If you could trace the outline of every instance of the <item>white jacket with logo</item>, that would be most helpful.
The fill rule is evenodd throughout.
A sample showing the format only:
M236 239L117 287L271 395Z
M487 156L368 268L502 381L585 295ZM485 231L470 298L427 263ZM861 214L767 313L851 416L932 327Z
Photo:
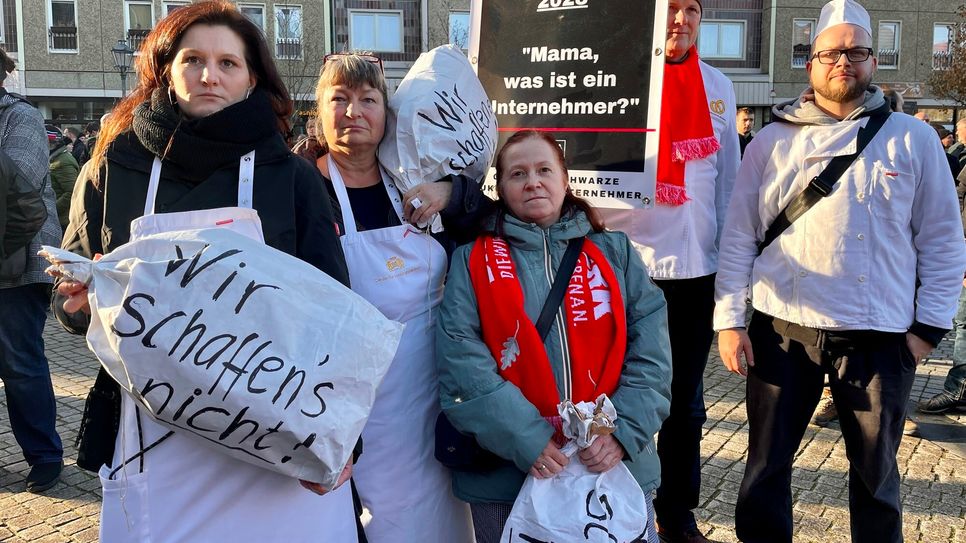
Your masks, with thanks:
M657 279L680 279L702 277L716 272L718 264L718 245L727 207L740 159L740 152L736 124L736 101L733 85L730 80L715 68L700 61L701 70L714 134L721 146L719 151L705 158L687 162L685 168L685 188L690 200L679 206L656 205L646 210L601 209L602 214L608 228L625 232L641 255L651 277ZM680 115L688 115L685 110Z
M715 330L745 326L745 302L750 293L755 310L804 326L832 330L874 330L905 333L914 322L949 330L955 311L966 261L958 203L946 158L933 128L911 116L894 112L871 142L838 181L831 194L805 213L757 257L756 245L780 211L822 171L834 156L855 153L857 131L870 120L855 113L840 121L797 124L776 121L760 131L746 149L731 202L722 240L716 287Z

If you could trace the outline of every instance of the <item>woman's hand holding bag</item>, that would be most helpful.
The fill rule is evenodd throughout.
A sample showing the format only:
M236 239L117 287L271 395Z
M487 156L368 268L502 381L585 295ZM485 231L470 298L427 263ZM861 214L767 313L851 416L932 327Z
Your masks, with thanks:
M601 395L596 402L582 402L576 405L567 400L559 405L564 435L571 439L561 450L551 441L538 458L518 495L499 541L515 543L538 540L545 541L586 541L604 543L615 541L637 541L647 528L645 497L640 486L622 461L623 449L612 434L616 426L616 410L607 395ZM569 457L578 454L579 461L564 461L562 469L548 477L549 468L561 465L555 459L557 454ZM548 469L540 470L541 464Z

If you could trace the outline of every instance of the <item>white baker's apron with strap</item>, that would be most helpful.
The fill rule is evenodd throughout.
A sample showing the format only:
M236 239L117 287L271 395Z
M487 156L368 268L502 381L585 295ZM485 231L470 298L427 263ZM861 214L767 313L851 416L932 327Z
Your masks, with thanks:
M301 487L298 481L229 457L168 430L140 411L127 395L122 395L121 420L112 467L103 466L100 471L103 494L100 541L104 543L122 542L201 542L224 541L258 542L273 541L283 542L312 541L339 543L358 541L350 487L347 483L330 494L319 496ZM238 206L187 212L154 214L155 200L160 178L161 162L155 157L143 216L131 222L131 241L153 234L180 230L215 227L228 228L256 240L264 241L259 216L251 207L254 166L254 151L240 158Z
M386 317L407 324L396 354L378 391L374 406L363 432L363 452L352 474L360 498L372 516L365 529L369 543L461 543L474 541L468 506L452 495L450 472L436 461L434 455L434 426L439 407L434 335L437 306L441 302L447 262L446 254L440 243L402 220L402 202L398 190L383 172L382 180L402 225L359 232L341 174L331 157L327 157L330 177L341 207L345 233L340 239L345 255L352 289L381 310Z

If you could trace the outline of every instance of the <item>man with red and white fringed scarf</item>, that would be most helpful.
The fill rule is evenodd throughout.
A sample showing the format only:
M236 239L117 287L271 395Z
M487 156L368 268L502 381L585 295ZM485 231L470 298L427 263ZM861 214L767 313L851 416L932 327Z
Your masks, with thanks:
M703 9L700 0L670 0L669 4L657 180L656 206L645 210L602 210L608 227L626 232L641 254L652 278L661 287L667 300L673 371L671 412L659 433L657 452L661 459L662 483L654 503L661 540L667 543L701 543L709 541L698 529L692 510L698 505L700 486L700 441L706 416L703 395L703 377L713 337L714 280L717 269L718 243L740 158L736 124L736 101L732 83L722 73L699 60L695 45Z

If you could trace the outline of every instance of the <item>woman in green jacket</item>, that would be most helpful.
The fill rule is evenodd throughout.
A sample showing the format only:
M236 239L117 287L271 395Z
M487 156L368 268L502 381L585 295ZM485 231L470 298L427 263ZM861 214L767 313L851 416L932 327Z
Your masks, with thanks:
M72 155L67 146L68 141L66 137L60 137L49 143L49 167L51 180L57 199L57 208L58 216L62 229L66 230L72 193L80 169L76 160ZM52 127L47 128L49 134Z
M489 220L488 233L455 251L437 326L437 347L442 409L455 427L507 462L492 470L454 472L454 494L471 505L478 543L497 542L527 473L538 478L552 477L569 463L559 449L564 442L556 407L561 400L592 401L601 393L609 395L618 412L617 429L571 459L583 462L591 472L605 472L623 461L643 489L650 507L650 494L660 483L660 468L652 439L668 414L671 376L666 310L663 294L649 279L638 254L623 233L606 231L591 205L571 194L563 154L551 135L534 131L521 131L510 137L497 157L498 212ZM534 327L570 239L586 237L564 300L544 341ZM648 537L656 541L650 512Z

